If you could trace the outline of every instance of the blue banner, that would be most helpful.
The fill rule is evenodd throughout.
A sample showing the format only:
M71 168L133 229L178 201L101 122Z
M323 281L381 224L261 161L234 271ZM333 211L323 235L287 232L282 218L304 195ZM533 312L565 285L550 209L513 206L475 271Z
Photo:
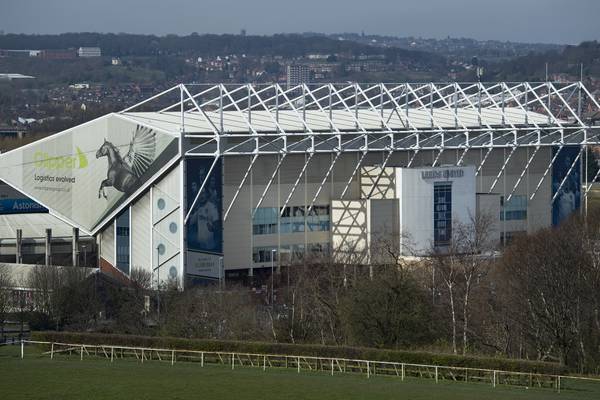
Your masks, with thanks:
M580 159L576 162L571 170L571 167L579 152L579 147L575 146L565 146L558 155L552 167L552 195L558 194L552 206L552 225L557 225L580 207L581 201L581 180ZM553 157L559 149L553 148ZM565 180L561 188L560 186L562 181Z
M0 199L0 214L8 214L31 213L47 213L48 211L45 207L30 199L25 198L15 199L8 199Z
M222 197L222 176L221 159L217 162L193 209L190 209L203 183L214 160L213 158L188 158L186 162L186 184L187 210L192 210L186 227L187 239L187 249L192 251L216 254L223 254Z

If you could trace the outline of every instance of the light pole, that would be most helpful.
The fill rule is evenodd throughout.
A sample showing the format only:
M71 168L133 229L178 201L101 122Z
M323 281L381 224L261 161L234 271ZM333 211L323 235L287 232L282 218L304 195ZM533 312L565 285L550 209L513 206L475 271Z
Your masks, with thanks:
M274 303L274 257L277 251L277 249L272 249L271 252L271 304L273 307Z
M86 251L87 245L82 245L81 248L82 246L84 257L84 261L83 266L86 267L87 267L87 262Z
M157 306L157 324L160 324L160 293L159 295L160 289L159 271L160 263L159 259L160 253L160 246L159 244L156 248L157 252L157 261L156 274L157 280L156 278L157 284L156 292Z
M224 290L225 288L225 279L224 262L224 258L222 255L219 259L219 281L221 290Z

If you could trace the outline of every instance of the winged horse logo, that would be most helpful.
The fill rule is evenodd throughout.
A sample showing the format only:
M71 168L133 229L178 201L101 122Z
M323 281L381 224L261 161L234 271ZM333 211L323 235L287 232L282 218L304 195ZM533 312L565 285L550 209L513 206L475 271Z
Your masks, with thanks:
M126 194L131 194L139 185L139 179L142 175L149 167L154 160L156 149L156 133L151 129L138 125L134 133L130 142L127 154L123 157L116 146L105 139L103 144L96 153L96 158L107 156L108 162L107 178L101 182L98 192L98 198L102 197L107 198L104 188L111 187Z

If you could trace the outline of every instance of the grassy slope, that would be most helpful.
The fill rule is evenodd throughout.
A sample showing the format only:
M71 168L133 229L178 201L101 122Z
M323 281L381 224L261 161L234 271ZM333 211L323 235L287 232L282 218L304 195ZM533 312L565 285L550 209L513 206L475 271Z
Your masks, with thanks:
M186 399L190 398L223 399L317 399L443 399L559 399L563 400L597 398L598 392L594 393L570 391L558 394L548 390L531 390L501 387L494 389L488 385L472 383L468 384L447 382L436 384L431 381L411 379L404 382L390 377L376 377L369 379L356 375L336 375L332 377L321 373L306 373L296 374L291 371L275 370L237 369L232 372L229 368L213 366L202 368L197 364L179 363L172 367L167 363L150 362L142 364L128 360L119 360L111 365L108 361L88 360L80 361L75 356L68 360L63 358L53 360L31 354L34 349L28 348L25 361L18 358L19 348L15 346L0 348L0 398L5 399L133 399Z

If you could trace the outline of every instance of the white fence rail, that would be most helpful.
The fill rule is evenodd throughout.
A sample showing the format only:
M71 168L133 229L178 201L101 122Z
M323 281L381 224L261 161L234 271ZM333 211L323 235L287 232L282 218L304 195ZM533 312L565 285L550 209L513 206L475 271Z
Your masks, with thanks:
M25 344L43 345L47 350L41 353L53 359L58 356L75 356L81 359L94 357L109 360L111 363L121 359L135 359L142 363L151 361L169 363L173 365L178 362L197 362L202 368L206 365L223 365L232 368L247 367L265 370L269 368L283 368L294 369L299 373L303 371L314 372L324 372L332 375L342 373L362 374L368 378L375 376L395 376L403 381L407 378L419 378L432 379L437 383L441 381L472 382L486 383L493 387L504 385L553 389L558 392L565 389L583 386L600 394L600 378L548 374L465 367L433 365L327 357L210 351L167 349L110 345L69 344L69 343L23 340L21 344L21 358L25 357ZM574 386L573 381L579 384Z

